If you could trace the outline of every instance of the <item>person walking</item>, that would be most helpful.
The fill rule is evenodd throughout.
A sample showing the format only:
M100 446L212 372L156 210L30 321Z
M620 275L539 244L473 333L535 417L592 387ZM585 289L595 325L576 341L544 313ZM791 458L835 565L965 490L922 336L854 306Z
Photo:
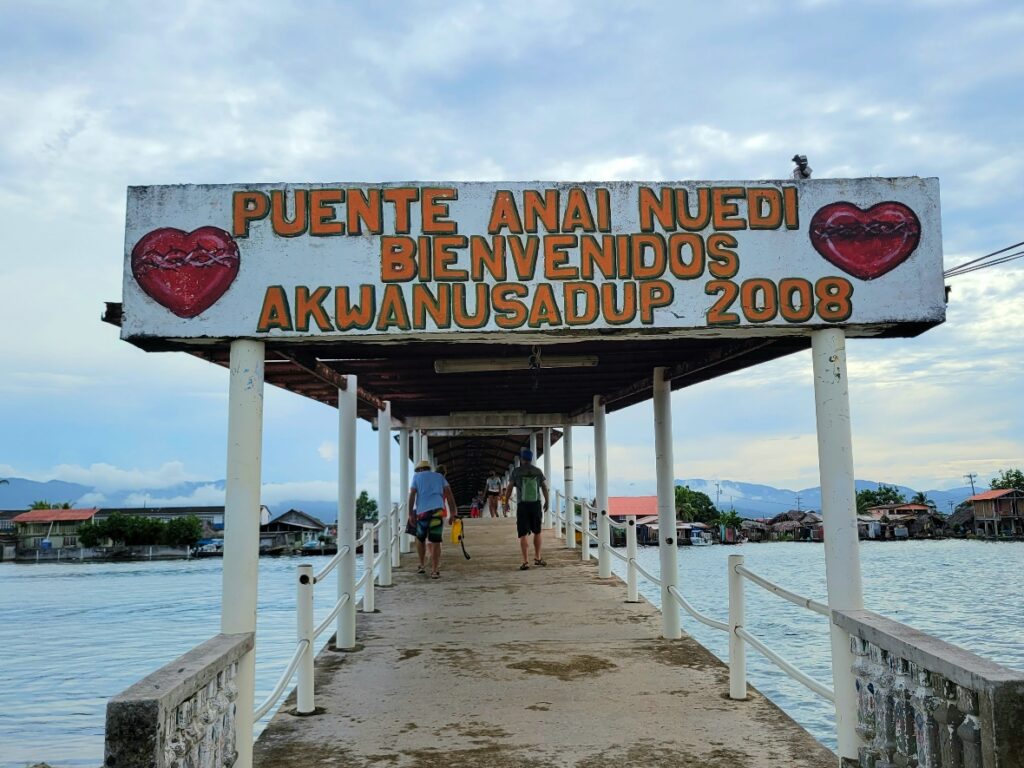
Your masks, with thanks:
M441 544L443 536L446 501L451 512L453 522L457 514L457 505L450 487L444 476L440 472L431 471L429 461L423 459L416 466L409 493L407 508L409 512L409 524L415 526L415 534L419 564L418 573L426 573L426 554L429 548L431 569L430 576L434 580L440 577Z
M520 466L513 470L508 487L505 492L504 503L507 506L513 488L517 495L517 530L522 558L521 570L528 570L530 566L528 558L529 548L529 537L533 534L534 566L547 566L541 555L542 539L542 512L548 510L549 498L545 475L541 470L532 464L533 454L529 449L522 449L520 456ZM543 510L541 504L541 496L543 496Z
M502 493L502 481L496 472L492 471L486 482L486 500L491 518L498 518L498 506L499 498Z

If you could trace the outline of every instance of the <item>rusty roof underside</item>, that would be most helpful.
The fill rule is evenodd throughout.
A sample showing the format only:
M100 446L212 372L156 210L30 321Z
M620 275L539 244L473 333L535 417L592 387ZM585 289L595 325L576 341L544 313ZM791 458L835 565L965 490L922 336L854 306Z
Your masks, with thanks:
M468 503L492 470L502 474L529 439L528 430L494 430L446 429L445 421L454 414L520 413L554 415L577 424L589 424L595 395L601 396L609 413L651 398L654 367L665 366L673 390L688 386L809 348L811 339L805 333L789 335L697 338L632 335L628 339L613 333L576 340L553 338L542 346L542 357L589 356L598 358L593 366L451 373L437 373L436 360L518 360L524 363L535 349L532 344L516 343L514 334L508 333L508 342L439 342L420 339L385 343L365 340L323 341L266 338L265 382L336 408L338 388L347 388L349 374L358 377L358 416L373 422L385 400L390 402L392 419L417 427L430 425L430 445L439 464L445 464L459 504ZM228 367L230 340L203 339L202 343L146 339L132 342L148 351L184 351L218 365ZM104 321L120 326L121 304L108 302ZM561 421L530 426L560 426Z

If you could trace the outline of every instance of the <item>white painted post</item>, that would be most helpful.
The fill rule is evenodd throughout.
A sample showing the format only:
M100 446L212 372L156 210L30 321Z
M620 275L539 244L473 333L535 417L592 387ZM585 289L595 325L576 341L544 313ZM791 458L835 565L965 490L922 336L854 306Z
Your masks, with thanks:
M665 377L666 368L657 366L654 370L653 387L657 489L657 504L659 525L660 577L662 583L661 592L663 636L668 639L681 638L679 606L669 591L669 587L677 587L678 579L673 456L671 424L671 384Z
M565 532L566 544L569 549L575 549L575 534L572 526L574 518L572 448L572 425L568 422L564 428L562 441L563 447L563 469L564 491L566 503L566 515Z
M339 601L345 594L349 595L349 600L341 609L337 617L335 647L342 649L350 649L356 646L356 547L356 502L357 496L356 475L357 397L357 377L350 375L347 379L347 388L338 390L339 444L338 470L339 484L338 509L338 548L347 547L349 551L340 559L337 569L337 594Z
M420 436L421 443L420 460L429 460L433 465L433 458L429 449L429 441L427 433L423 431Z
M401 561L400 541L404 527L401 523L401 514L398 502L393 502L392 505L390 530L391 552L391 565L392 569L400 567Z
M399 476L399 494L400 508L405 514L400 513L398 519L398 530L402 532L400 536L400 550L402 554L409 554L412 550L412 537L405 533L405 522L408 516L408 510L404 508L408 497L410 483L409 476L409 430L402 428L399 434L400 471Z
M581 526L582 530L581 539L581 559L585 562L589 561L591 552L591 544L589 535L591 515L591 510L589 506L589 499L585 499L581 507Z
M365 581L362 612L367 613L375 613L375 592L376 570L373 563L376 557L374 550L374 538L372 526L366 526L360 540L362 542L364 574L368 574Z
M380 524L378 531L378 551L381 555L379 575L380 573L380 586L392 586L391 531L393 516L391 500L391 447L390 432L391 417L390 402L384 401L384 409L378 411L378 517Z
M297 699L297 714L308 714L314 712L314 577L312 565L304 564L297 567L297 641L307 643L298 668Z
M598 518L598 538L599 544L598 565L600 578L610 578L612 574L611 569L610 537L608 487L606 410L602 398L594 395L594 427L596 494L596 503Z
M842 329L828 328L811 333L822 509L827 593L829 610L854 610L863 608L863 600L857 527L845 336ZM862 742L856 731L857 719L857 697L854 677L851 670L854 661L848 633L830 623L833 680L835 696L838 755L842 758L856 759Z
M221 631L226 634L256 632L262 442L264 367L264 342L234 339L230 346L230 370L224 528L224 551L222 571L222 596ZM236 683L238 690L236 718L237 738L237 768L251 768L253 747L255 656L251 651L239 659Z
M744 590L743 577L735 568L743 565L744 559L743 555L728 555L729 644L729 660L730 698L734 700L746 700L747 694L745 659L745 641L737 635L736 630L744 626Z
M537 436L535 432L531 432L528 437L528 448L533 456L533 461L536 462L537 456Z
M635 563L637 552L637 542L636 519L636 515L629 515L626 520L627 563L628 561L627 574L627 602L635 603L639 602L638 587L638 575Z
M549 492L550 493L552 489L551 476L552 466L551 455L551 428L547 427L543 429L543 434L544 472ZM548 510L544 512L543 527L550 529L552 526L552 508L554 499L550 499Z

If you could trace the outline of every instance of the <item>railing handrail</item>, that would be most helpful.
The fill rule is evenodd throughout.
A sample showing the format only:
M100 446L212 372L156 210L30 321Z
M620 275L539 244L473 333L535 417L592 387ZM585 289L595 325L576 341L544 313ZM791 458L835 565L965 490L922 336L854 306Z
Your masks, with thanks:
M309 643L306 639L297 642L295 651L289 663L272 692L256 709L254 713L254 720L258 721L270 710L281 696L296 671Z
M347 604L351 597L347 592L341 596L330 613L315 629L313 635L314 640L320 636L331 624L336 618L341 609Z
M717 630L729 632L729 625L723 622L715 620L697 611L682 595L675 586L669 586L667 591L686 612L699 622Z
M606 543L605 550L611 555L617 558L628 565L628 558L623 554L616 549L607 544Z
M323 569L314 576L314 584L318 583L331 573L338 564L342 558L346 556L350 551L350 547L347 545L339 548L335 556L327 563Z
M628 561L638 573L645 577L648 581L658 586L662 586L662 582L659 578L655 577L637 563L636 559L633 558Z
M736 572L768 591L790 602L824 616L828 617L830 613L828 606L818 601L800 595L784 588L760 576L740 564L735 567Z
M735 631L738 636L748 643L790 676L830 702L835 703L835 696L832 690L802 672L778 654L771 650L761 641L750 633L743 627L737 627Z

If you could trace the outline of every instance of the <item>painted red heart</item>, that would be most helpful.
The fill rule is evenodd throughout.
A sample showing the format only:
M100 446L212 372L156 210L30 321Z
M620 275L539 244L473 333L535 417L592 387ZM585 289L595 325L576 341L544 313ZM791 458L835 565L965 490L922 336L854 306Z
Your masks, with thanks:
M887 201L863 210L849 202L839 202L826 205L816 212L810 223L809 236L813 247L827 260L852 276L868 281L887 273L905 261L917 247L921 233L920 221L912 209L899 202Z
M238 273L240 260L238 246L229 233L216 227L205 226L189 232L173 228L162 228L151 231L140 239L133 248L131 259L132 273L143 291L153 299L179 317L188 318L197 316L214 304L228 289Z

